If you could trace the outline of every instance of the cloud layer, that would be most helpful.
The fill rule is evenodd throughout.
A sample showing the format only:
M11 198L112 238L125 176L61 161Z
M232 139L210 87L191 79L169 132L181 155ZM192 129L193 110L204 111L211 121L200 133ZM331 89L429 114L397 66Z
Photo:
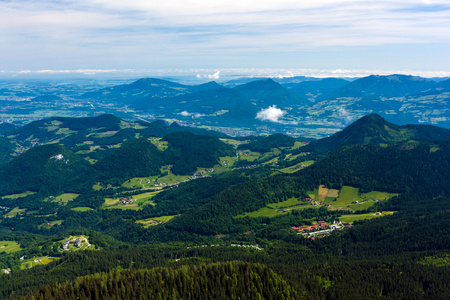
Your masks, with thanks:
M0 68L5 70L84 69L188 68L197 67L215 68L292 66L296 68L371 68L377 67L408 68L426 70L449 70L450 64L445 53L449 47L450 33L450 6L447 0L383 0L379 1L347 0L300 1L296 0L217 0L213 1L199 0L135 0L131 1L113 0L45 0L39 1L27 0L17 1L0 1L0 56L9 58L0 61Z

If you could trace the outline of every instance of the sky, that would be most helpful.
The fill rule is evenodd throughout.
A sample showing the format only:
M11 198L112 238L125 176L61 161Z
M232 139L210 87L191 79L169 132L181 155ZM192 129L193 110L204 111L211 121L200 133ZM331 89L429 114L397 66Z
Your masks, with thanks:
M144 74L196 74L201 77L216 79L226 74L289 76L294 75L343 76L357 76L363 74L386 74L399 73L433 77L450 76L450 2L446 0L381 0L377 1L353 0L123 0L0 0L0 75L43 74L134 74L138 76Z

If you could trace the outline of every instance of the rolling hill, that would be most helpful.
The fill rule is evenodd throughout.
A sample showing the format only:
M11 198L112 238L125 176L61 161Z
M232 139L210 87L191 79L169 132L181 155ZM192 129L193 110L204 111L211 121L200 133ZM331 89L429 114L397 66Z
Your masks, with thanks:
M38 191L42 189L52 192L67 190L67 185L75 178L86 172L89 167L89 163L69 150L62 146L54 144L40 146L34 147L8 163L0 166L0 194L4 195L18 192L31 191Z

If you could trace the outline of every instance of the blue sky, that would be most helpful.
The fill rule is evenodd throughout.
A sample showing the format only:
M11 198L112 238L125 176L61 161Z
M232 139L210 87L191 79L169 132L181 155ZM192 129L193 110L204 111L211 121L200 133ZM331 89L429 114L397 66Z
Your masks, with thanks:
M155 0L40 0L0 1L0 74L98 73L173 73L212 74L219 70L223 74L235 72L246 74L260 73L306 75L344 74L349 76L369 73L407 73L425 76L450 76L450 4L448 0L393 0L389 1L333 0Z

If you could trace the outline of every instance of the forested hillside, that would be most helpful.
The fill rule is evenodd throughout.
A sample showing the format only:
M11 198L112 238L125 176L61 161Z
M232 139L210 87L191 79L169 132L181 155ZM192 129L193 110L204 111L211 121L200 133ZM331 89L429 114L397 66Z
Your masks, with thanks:
M242 299L299 299L297 292L278 275L271 270L260 265L238 262L230 262L217 264L186 266L176 270L169 268L159 268L147 270L132 270L114 271L108 274L94 274L89 276L78 278L73 282L68 282L58 287L47 286L34 293L19 299L63 299L86 298L115 299L231 299L235 298Z
M450 140L450 130L428 125L407 125L401 126L390 123L385 120L377 114L371 114L360 119L351 124L343 130L332 135L332 136L312 142L301 150L308 151L313 151L320 154L326 154L345 146L357 144L390 145L411 140L420 141L441 141Z

